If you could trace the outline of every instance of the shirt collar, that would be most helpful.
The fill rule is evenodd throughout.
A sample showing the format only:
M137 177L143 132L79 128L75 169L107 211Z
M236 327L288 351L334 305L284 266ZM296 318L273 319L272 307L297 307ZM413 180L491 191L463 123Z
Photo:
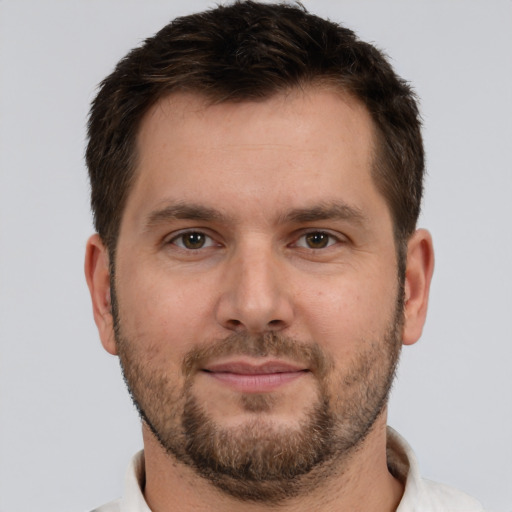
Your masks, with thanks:
M133 457L125 476L125 488L120 508L121 512L151 512L143 496L143 491L145 484L145 470L144 453L142 449Z
M393 476L399 480L404 486L404 492L401 500L396 512L401 512L414 510L413 506L422 500L423 488L422 481L419 470L419 466L415 455L410 446L400 434L390 427L387 427L387 461L389 470Z

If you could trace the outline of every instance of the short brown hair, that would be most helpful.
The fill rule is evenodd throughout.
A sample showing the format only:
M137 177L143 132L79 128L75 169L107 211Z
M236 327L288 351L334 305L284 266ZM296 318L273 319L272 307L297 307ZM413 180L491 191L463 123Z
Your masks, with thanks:
M373 173L376 185L387 201L394 221L395 237L400 248L414 231L419 213L423 186L424 160L419 114L414 94L406 82L396 75L383 54L370 44L360 41L351 30L309 13L300 5L259 3L251 1L238 1L233 4L176 19L121 60L111 74L102 82L90 111L86 157L91 184L91 201L96 229L113 257L126 198L134 179L136 164L136 138L142 117L155 102L173 92L191 92L200 94L213 103L262 100L282 91L318 83L326 83L354 96L366 106L376 126L377 140Z

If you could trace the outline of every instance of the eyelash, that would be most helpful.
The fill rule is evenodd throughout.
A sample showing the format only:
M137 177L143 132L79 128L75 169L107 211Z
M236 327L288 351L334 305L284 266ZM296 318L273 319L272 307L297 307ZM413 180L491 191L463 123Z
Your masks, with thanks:
M302 234L293 245L307 250L322 250L341 242L340 237L333 234L329 232L321 230L312 230ZM320 236L327 238L326 244L320 247L309 247L306 241L304 245L300 245L299 242L302 239L307 239L307 237Z
M191 230L182 232L174 236L165 243L169 244L174 245L183 250L188 251L196 251L217 245L220 245L214 241L214 239L203 231L197 230ZM207 245L202 245L196 248L188 247L185 246L184 240L186 236L190 236L193 235L198 235L206 240ZM181 240L182 244L176 243Z
M200 230L188 230L180 233L174 236L165 243L173 245L183 250L192 252L215 246L220 246L211 236ZM320 230L313 230L304 232L290 245L293 247L298 247L302 249L313 251L325 249L343 241L340 237L326 231ZM197 235L204 238L204 244L197 247L187 247L184 241L186 236L190 236L193 235ZM325 245L318 247L309 247L306 240L309 237L320 237L319 243L323 243L326 239ZM304 244L299 243L304 238ZM181 244L177 242L181 240Z

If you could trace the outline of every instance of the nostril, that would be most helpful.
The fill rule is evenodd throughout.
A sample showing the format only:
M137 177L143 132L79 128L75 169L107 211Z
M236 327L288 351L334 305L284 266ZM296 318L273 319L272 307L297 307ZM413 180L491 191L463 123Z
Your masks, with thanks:
M233 329L237 328L242 325L242 322L238 320L234 319L229 319L227 323L229 327Z
M229 319L225 324L227 328L235 331L245 327L243 322L239 320L235 319ZM276 319L268 322L267 325L267 329L273 330L282 328L285 323L281 320Z

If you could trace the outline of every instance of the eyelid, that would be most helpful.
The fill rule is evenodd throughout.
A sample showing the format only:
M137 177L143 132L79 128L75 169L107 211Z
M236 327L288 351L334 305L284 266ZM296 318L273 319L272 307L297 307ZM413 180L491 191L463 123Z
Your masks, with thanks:
M315 228L305 230L301 230L295 238L295 241L290 245L297 247L308 250L313 251L318 251L325 250L333 246L347 241L347 237L339 233L335 233L327 229ZM311 234L322 234L326 235L331 239L329 243L325 247L317 248L308 247L307 244L301 245L300 246L298 242L302 239Z
M164 245L172 245L182 250L190 252L199 251L199 250L222 245L217 241L216 241L214 236L208 233L208 230L201 228L187 228L177 231L176 231L165 237L164 241ZM191 233L195 233L203 235L207 241L203 246L197 249L191 249L177 243L175 242L184 236Z

